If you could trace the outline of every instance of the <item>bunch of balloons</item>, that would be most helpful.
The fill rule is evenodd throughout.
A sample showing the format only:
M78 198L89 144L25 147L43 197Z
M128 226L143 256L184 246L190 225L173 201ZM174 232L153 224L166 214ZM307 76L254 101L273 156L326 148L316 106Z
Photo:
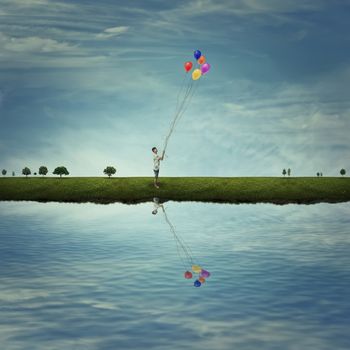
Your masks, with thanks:
M198 265L193 265L192 267L192 271L198 275L197 279L194 282L194 286L196 287L200 287L204 282L205 284L206 279L210 277L210 272L204 269L203 269ZM187 271L184 273L184 277L187 279L192 279L193 275L191 271Z
M193 68L192 76L187 74L184 77L183 82L181 86L177 95L177 101L175 109L175 113L169 129L169 131L165 139L164 144L163 152L166 152L169 140L176 126L184 114L186 110L190 104L196 89L198 88L199 82L194 82L197 80L203 75L205 75L211 68L210 64L206 62L206 57L197 49L194 53L194 57L196 60L195 67L191 61L185 62L184 67L186 73L190 72Z
M194 51L194 57L199 65L201 66L193 70L192 75L192 79L194 80L198 80L201 76L205 74L209 71L211 67L209 63L206 62L206 58L199 50L195 50L197 51ZM184 65L184 68L187 73L192 70L194 64L190 61L186 61Z

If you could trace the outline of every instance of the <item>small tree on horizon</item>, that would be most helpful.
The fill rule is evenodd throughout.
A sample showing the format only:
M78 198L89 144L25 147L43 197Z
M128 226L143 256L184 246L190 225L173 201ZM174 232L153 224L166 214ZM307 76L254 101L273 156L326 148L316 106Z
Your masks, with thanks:
M319 171L318 173L317 171L317 177L321 176L320 175Z
M289 177L291 174L291 169L289 167L287 171L288 175Z
M323 177L323 173L321 171L320 176Z
M22 174L26 176L26 177L31 174L31 170L27 167L26 167L22 170Z
M12 172L12 176L15 176L15 172L13 170Z
M48 172L48 170L46 166L40 166L39 171L39 175L41 175L45 176Z
M63 174L64 175L69 175L69 173L66 167L62 166L59 166L58 168L57 166L53 172L53 174L58 175L60 175L61 178Z
M345 169L341 169L340 172L340 173L343 177L346 173L346 170Z
M2 170L2 174L4 177L7 173L7 170L5 169Z
M286 169L283 169L282 174L285 176L287 172L286 173Z
M108 166L104 169L103 173L104 171L104 174L108 175L109 178L116 173L116 168L115 168L112 166Z

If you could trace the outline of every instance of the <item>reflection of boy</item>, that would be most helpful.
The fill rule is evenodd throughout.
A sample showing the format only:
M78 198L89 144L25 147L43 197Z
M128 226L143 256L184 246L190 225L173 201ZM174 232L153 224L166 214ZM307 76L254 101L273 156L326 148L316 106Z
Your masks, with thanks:
M160 209L161 207L164 212L164 208L163 204L159 203L159 198L155 198L157 197L153 198L154 210L152 212L153 215L156 215L158 211L159 207Z
M153 168L155 177L154 180L154 186L157 188L159 188L158 178L159 174L160 161L163 160L164 156L164 150L161 157L158 155L158 151L156 147L154 147L152 148L153 156L153 160L154 164Z

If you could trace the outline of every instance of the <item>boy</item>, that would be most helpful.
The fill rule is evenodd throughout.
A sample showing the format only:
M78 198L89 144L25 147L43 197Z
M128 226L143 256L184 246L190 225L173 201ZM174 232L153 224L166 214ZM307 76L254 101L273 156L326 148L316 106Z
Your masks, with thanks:
M153 168L155 177L154 180L154 186L157 188L159 188L158 180L159 172L160 161L163 160L164 156L164 152L163 150L162 156L158 156L158 151L156 147L153 147L152 150L153 154L153 158L154 166Z

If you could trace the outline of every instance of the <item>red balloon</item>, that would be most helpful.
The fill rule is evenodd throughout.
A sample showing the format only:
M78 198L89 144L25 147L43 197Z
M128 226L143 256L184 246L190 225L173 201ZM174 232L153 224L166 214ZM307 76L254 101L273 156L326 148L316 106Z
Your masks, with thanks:
M185 63L184 66L186 72L189 72L192 68L193 65L192 62L189 61Z
M190 271L186 271L184 275L185 278L187 279L191 279L192 277L192 273Z

